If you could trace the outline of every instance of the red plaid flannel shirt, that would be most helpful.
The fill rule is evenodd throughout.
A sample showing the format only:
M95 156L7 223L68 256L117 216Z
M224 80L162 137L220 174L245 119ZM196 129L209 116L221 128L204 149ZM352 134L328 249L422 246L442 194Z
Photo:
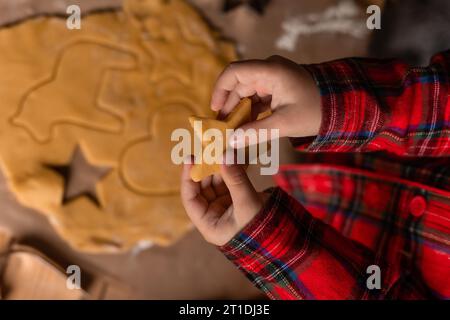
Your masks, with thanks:
M252 281L272 299L407 299L450 298L450 50L435 56L427 68L410 68L399 60L346 59L320 64L305 66L313 76L320 89L322 98L323 120L319 135L312 140L294 139L294 145L302 151L303 159L302 163L283 166L275 179L280 187L270 190L271 196L259 214L221 250ZM366 282L373 272L366 269L376 264L381 270L381 289L369 289Z

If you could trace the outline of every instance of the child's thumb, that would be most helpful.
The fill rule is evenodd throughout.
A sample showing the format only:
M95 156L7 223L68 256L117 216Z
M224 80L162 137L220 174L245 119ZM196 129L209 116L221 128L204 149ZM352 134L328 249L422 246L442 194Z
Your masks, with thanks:
M255 214L261 209L261 202L256 191L247 175L243 166L234 164L230 165L224 163L221 167L221 175L230 193L232 199L235 215L236 213L236 219L240 222L246 223L252 219Z

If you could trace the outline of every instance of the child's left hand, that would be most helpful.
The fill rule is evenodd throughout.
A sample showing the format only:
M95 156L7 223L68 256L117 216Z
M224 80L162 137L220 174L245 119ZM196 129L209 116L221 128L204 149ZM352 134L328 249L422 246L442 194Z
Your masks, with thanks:
M210 243L219 246L226 244L230 240L251 221L262 208L267 195L262 193L257 193L250 181L243 166L222 164L220 175L216 174L196 183L190 177L191 164L184 164L181 182L181 197L185 209L194 224L206 240Z

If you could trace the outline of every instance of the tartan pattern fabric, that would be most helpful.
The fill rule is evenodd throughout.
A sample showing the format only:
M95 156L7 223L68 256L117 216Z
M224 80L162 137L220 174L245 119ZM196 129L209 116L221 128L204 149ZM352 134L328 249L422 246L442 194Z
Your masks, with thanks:
M324 120L319 135L312 139L292 139L293 143L302 153L302 163L282 166L275 179L279 187L269 190L271 194L263 209L241 232L220 249L242 272L272 299L450 299L450 116L449 87L450 51L434 56L429 68L410 68L397 60L346 59L307 67L314 77L321 90ZM366 272L370 265L378 265L381 271L381 289L369 289L366 282L371 274Z
M449 100L450 50L433 57L430 66L425 68L412 68L398 60L383 60L358 58L339 60L327 63L305 66L313 76L321 91L323 119L319 135L308 148L309 152L328 151L346 152L387 150L392 153L403 156L423 156L434 157L450 155L450 105Z

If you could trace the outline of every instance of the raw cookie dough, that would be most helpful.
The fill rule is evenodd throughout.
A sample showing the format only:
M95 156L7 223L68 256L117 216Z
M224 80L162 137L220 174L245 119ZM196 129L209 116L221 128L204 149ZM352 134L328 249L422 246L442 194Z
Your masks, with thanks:
M194 132L201 141L203 148L207 148L211 141L204 139L204 132L210 129L217 129L221 132L221 136L226 139L220 143L223 145L222 154L227 149L227 138L226 129L235 129L250 121L251 119L251 100L248 98L244 98L227 117L224 121L202 117L194 116L188 118L192 128L194 128ZM208 164L203 159L202 163L194 164L192 167L190 174L193 181L198 182L211 175L220 171L220 163ZM197 131L194 124L197 120L202 123L201 131ZM196 155L196 157L203 157L203 152L202 154Z
M75 249L90 252L120 252L142 244L170 245L192 227L179 200L179 177L181 168L171 162L170 151L175 143L170 140L172 129L189 128L188 115L195 114L208 117L213 115L208 106L212 87L216 78L225 65L236 58L233 46L219 37L192 7L181 0L125 0L123 10L93 14L83 17L80 30L68 30L65 18L51 17L37 18L0 30L0 164L9 186L20 203L44 213L61 236ZM96 185L99 206L86 196L80 196L63 205L64 180L50 167L69 164L75 148L80 149L91 164L112 169Z

